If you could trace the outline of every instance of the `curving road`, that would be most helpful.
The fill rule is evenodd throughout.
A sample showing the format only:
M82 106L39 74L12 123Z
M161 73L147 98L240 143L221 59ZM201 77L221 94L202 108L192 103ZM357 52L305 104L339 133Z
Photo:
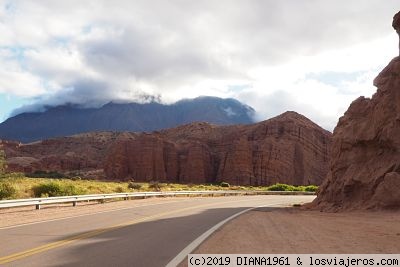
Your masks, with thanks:
M311 201L315 196L240 196L234 197L200 198L170 198L158 203L131 207L100 213L23 225L4 228L0 228L0 266L147 266L165 266L190 244L208 230L220 222L237 213L253 207L264 206L276 207Z

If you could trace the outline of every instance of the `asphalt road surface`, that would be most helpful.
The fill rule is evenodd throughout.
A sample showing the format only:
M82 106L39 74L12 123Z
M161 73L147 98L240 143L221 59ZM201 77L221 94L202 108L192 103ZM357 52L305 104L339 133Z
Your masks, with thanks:
M12 227L0 228L0 266L144 266L148 267L157 266L165 266L193 241L208 230L225 219L239 212L252 207L265 206L277 207L312 201L313 196L240 196L238 197L191 198L170 198L156 204L144 205L101 213L42 222Z

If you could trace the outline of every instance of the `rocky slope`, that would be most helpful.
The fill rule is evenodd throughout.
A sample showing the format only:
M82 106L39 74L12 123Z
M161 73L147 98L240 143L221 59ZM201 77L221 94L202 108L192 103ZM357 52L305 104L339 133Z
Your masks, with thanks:
M353 102L334 130L331 157L330 170L326 181L321 188L317 198L313 204L320 208L328 210L369 208L383 208L400 207L400 56L391 61L387 67L374 79L374 85L379 88L371 99L361 97Z
M269 185L278 182L293 184L320 184L327 172L328 156L331 134L301 115L294 112L288 112L266 121L249 125L218 126L207 123L194 123L153 133L134 133L130 132L120 133L92 133L48 140L27 144L21 144L13 142L4 142L10 170L29 172L37 170L56 170L62 172L78 172L85 176L110 179L145 181L156 180L164 182L199 183L224 181L232 184L251 185Z
M152 131L167 128L198 121L204 121L220 125L241 124L245 124L252 123L253 109L233 99L223 99L215 97L199 97L194 99L182 100L174 104L168 105L164 105L156 102L152 102L143 104L135 103L110 103L98 108L85 108L74 105L68 105L52 107L43 112L37 112L23 113L13 117L0 124L0 139L13 140L24 142L31 142L56 137L96 131Z

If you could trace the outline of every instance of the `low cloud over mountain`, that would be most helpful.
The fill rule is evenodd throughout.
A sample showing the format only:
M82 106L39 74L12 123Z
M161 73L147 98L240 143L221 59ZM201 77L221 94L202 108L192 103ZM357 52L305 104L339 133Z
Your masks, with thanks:
M71 104L51 107L42 112L30 112L22 113L11 118L0 124L0 139L4 139L17 140L23 142L35 141L53 137L70 135L79 133L97 131L149 131L158 130L192 122L201 121L221 125L253 123L254 110L250 107L239 102L233 99L224 99L213 97L199 97L194 99L182 100L170 105L166 105L153 101L146 103L115 103L111 102L98 108L89 108Z

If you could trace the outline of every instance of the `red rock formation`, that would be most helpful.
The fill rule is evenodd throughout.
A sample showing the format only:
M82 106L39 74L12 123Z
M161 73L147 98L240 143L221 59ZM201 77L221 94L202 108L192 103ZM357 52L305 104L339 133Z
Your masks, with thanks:
M113 145L105 162L105 172L108 177L116 179L134 178L136 180L147 180L174 181L188 183L220 182L224 181L232 184L247 185L269 185L277 182L293 184L320 184L327 171L328 149L330 142L330 133L319 127L306 118L294 112L287 112L273 119L252 125L230 126L217 127L206 123L195 123L145 136Z
M129 139L123 138L118 138L107 153L104 166L107 177L115 179L132 179L144 181L150 181L156 179L160 181L174 180L177 175L177 154L175 146L162 139L157 133L153 134L148 134L144 133Z
M22 144L18 142L6 141L1 141L4 147L6 153L8 168L9 171L24 172L30 173L35 171L44 170L64 172L85 172L103 168L103 161L105 152L109 146L116 138L117 134L109 133L92 133L88 134L83 134L75 136L47 140L26 144ZM96 172L96 177L88 175L91 178L100 178Z
M251 185L267 185L279 182L293 184L320 184L327 172L328 152L331 134L296 112L288 112L269 120L252 125L217 126L206 123L195 123L152 133L95 133L55 139L24 145L15 143L8 145L7 152L10 169L20 171L50 170L65 171L78 171L82 174L92 170L104 171L104 178L109 179L145 181L156 180L164 182L200 183L225 181L232 184Z
M331 155L330 169L327 179L321 188L313 205L321 209L330 210L351 209L386 208L400 207L400 56L391 61L387 67L375 78L374 84L378 89L371 99L361 97L354 101L339 122L334 131Z

